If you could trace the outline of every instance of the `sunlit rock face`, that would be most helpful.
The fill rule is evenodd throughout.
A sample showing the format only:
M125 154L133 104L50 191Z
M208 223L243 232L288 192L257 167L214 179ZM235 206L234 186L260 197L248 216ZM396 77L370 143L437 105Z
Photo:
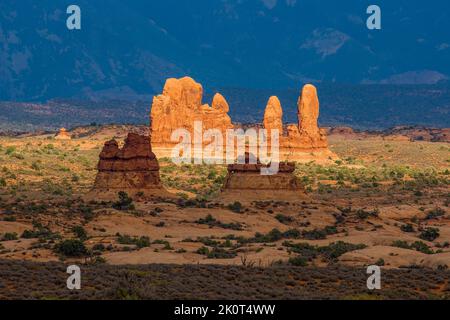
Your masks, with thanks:
M224 144L227 141L226 136L227 130L235 128L228 114L230 107L225 98L219 93L215 94L211 106L202 103L203 93L203 87L191 78L185 77L180 79L168 79L161 95L154 97L151 112L151 130L153 147L158 157L170 157L172 148L181 142L177 140L172 140L172 134L179 129L184 129L191 134L191 144L195 135L202 136L207 130L214 129L222 134ZM309 84L304 86L298 101L298 124L283 125L283 109L280 101L275 95L269 98L264 114L263 125L267 132L267 143L270 151L272 147L272 139L271 134L277 130L279 134L279 150L280 160L310 161L314 160L325 161L337 158L329 149L325 130L320 129L318 125L319 111L319 101L316 88ZM201 122L201 129L195 127L195 122ZM208 141L202 141L204 147Z
M261 169L268 166L262 164L253 154L245 153L245 161L240 161L240 163L228 165L228 173L222 190L221 197L243 201L260 200L269 200L274 198L274 196L281 200L298 200L306 197L304 190L294 173L295 169L295 163L291 162L282 162L278 163L277 170L269 175L263 175Z
M155 155L152 151L150 137L146 136L142 136L134 133L129 133L122 148L120 148L118 142L114 140L107 141L104 146L99 156L98 171L92 192L97 193L102 199L101 195L115 197L119 191L124 191L133 195L140 193L147 195L162 195L165 193L161 183L159 172L159 165Z
M218 129L225 135L226 130L234 128L228 115L229 105L223 96L219 94L215 95L212 102L212 106L202 103L203 95L203 86L192 79L193 78L185 77L180 79L168 79L164 87L162 94L154 97L151 112L151 120L152 142L155 147L164 147L173 145L179 143L176 141L171 141L171 136L174 131L178 129L187 129L192 135L194 132L194 121L201 121L203 130L214 129Z

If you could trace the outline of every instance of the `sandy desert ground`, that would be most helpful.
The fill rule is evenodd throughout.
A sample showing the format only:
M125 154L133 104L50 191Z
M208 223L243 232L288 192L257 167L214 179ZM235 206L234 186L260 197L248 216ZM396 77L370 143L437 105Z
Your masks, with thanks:
M418 268L444 274L450 265L450 171L450 144L433 142L387 141L379 137L361 139L330 136L330 148L341 158L333 164L324 166L313 163L298 163L295 172L307 191L297 199L287 201L270 198L266 201L250 201L244 198L229 199L219 196L226 173L226 167L216 166L173 165L168 159L160 159L161 175L164 184L174 197L152 201L140 199L139 195L110 202L86 200L84 196L92 188L99 153L104 142L112 137L123 138L128 127L115 126L101 129L80 138L64 141L54 140L52 135L8 138L0 137L0 258L4 263L43 262L83 263L87 265L173 264L186 265L233 265L237 267L270 268L281 266L316 268L344 267L357 268L376 263L386 269L414 270Z

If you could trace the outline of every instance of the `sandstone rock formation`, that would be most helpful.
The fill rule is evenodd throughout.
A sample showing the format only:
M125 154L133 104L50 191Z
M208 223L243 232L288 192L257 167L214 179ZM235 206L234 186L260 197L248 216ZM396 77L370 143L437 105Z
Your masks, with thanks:
M264 128L268 130L269 134L271 129L278 129L280 134L284 133L283 132L283 123L282 121L283 113L280 101L277 96L272 96L269 100L265 110L264 118L263 125L264 123Z
M298 124L299 130L301 135L305 135L311 138L311 140L320 140L320 133L318 125L319 111L319 101L317 93L317 89L312 85L308 84L303 87L303 89L298 101Z
M146 196L163 196L167 195L161 184L159 173L159 165L155 155L152 151L150 139L148 136L143 136L133 133L129 133L125 141L123 148L119 148L118 142L114 140L107 141L99 156L98 171L94 185L93 192L103 198L116 198L119 191L124 191L128 193L132 196L139 192Z
M71 135L69 134L65 128L61 128L58 133L55 137L56 140L69 140L71 139Z
M229 106L223 95L215 94L211 106L202 103L203 89L201 85L188 77L179 79L168 79L161 95L154 97L151 112L151 133L154 150L161 157L170 157L172 149L181 141L171 141L172 134L178 129L186 129L191 135L192 141L195 133L202 135L207 129L217 129L222 133L223 141L226 142L226 130L235 128L228 115ZM310 161L327 161L338 158L329 150L325 130L318 128L319 106L319 101L316 88L311 85L306 85L303 89L298 102L298 114L299 118L298 125L289 125L283 128L283 111L279 99L274 96L269 99L264 116L264 128L268 129L267 141L270 149L271 141L271 131L278 128L280 135L279 139L281 160ZM201 121L202 129L196 129L194 125L195 121ZM203 141L204 146L212 141Z
M337 157L328 148L328 144L326 136L326 130L320 129L318 125L319 111L319 101L316 88L312 85L305 85L298 100L298 125L287 125L286 129L287 135L283 134L283 130L280 131L280 155L281 159L285 159L299 161L309 161L313 160L326 161L329 159L334 159ZM277 97L271 97L266 108L264 123L264 128L269 131L275 127L279 128L282 127L282 108Z
M280 162L278 172L272 175L262 175L261 170L264 166L257 158L255 162L249 160L256 157L253 154L245 153L245 164L232 164L228 165L228 173L222 191L221 198L229 200L238 200L242 202L257 200L270 200L275 198L278 200L297 200L306 198L304 191L294 173L295 169L295 163L291 162Z
M178 141L171 141L171 136L174 131L181 128L188 130L192 135L194 132L194 121L202 121L203 131L210 129L218 129L225 133L226 130L233 128L230 117L228 116L229 106L223 95L215 94L211 107L206 104L202 104L203 92L202 86L189 77L185 77L180 79L168 79L164 87L162 95L154 97L151 112L151 122L152 142L154 147L169 147L178 143Z

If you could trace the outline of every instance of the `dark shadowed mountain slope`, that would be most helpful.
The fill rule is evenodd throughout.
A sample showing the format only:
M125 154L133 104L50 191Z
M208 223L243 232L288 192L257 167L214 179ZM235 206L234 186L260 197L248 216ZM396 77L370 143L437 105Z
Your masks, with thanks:
M77 0L82 12L82 31L70 31L65 27L66 9L71 1L55 0L1 0L0 8L0 100L41 101L57 97L148 99L151 94L158 92L166 78L188 74L208 87L273 88L299 88L304 82L325 83L373 83L400 84L435 83L447 79L450 74L450 5L448 1L429 0L425 6L422 0L377 1L382 9L382 31L369 31L365 26L367 6L373 3L363 0L332 1L326 0L171 0L158 1L130 0Z

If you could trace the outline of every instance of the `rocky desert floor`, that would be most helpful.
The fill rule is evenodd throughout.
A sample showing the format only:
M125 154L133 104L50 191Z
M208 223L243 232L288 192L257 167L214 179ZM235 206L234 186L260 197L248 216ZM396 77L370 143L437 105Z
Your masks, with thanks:
M93 185L99 153L105 141L113 137L123 138L126 129L117 126L88 131L77 139L59 141L48 135L7 138L0 137L0 296L32 298L217 298L335 298L450 298L449 272L450 260L450 144L435 142L386 141L379 137L365 139L337 136L329 137L330 147L341 159L327 165L320 165L313 162L297 164L295 173L305 187L305 195L293 200L271 199L264 201L250 201L241 196L234 199L220 197L220 191L227 171L225 166L175 166L167 159L159 159L163 184L175 196L171 198L148 201L138 195L125 195L109 202L86 199L85 195ZM56 288L55 283L66 283L65 266L74 263L82 265L88 270L91 291L80 294L60 293L65 287ZM388 278L386 290L375 294L367 294L365 265L380 265ZM20 284L27 279L36 279L47 278L38 283L48 283L26 292ZM222 294L216 290L225 280L229 282ZM32 270L21 281L20 271ZM239 289L239 282L246 282L244 289ZM154 279L143 285L141 279Z

